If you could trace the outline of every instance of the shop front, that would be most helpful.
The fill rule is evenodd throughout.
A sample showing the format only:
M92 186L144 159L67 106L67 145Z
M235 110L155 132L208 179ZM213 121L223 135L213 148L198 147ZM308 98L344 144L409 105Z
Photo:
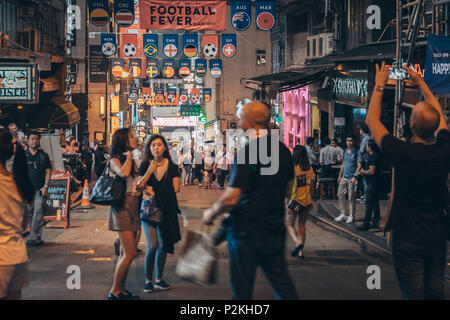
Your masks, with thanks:
M281 94L283 101L283 131L284 142L288 148L292 149L297 145L305 145L307 137L311 134L311 110L309 100L309 86L299 88L282 92Z

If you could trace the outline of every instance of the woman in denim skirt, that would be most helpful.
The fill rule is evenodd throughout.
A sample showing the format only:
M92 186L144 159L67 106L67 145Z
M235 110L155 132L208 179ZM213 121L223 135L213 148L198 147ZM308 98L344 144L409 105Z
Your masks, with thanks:
M111 149L110 172L111 175L117 175L126 180L126 196L123 204L119 206L111 206L108 226L109 230L118 232L121 246L114 277L114 281L113 286L108 296L109 300L122 300L139 299L138 296L125 289L126 278L130 267L137 254L136 236L141 227L139 217L139 192L136 186L138 177L137 171L137 167L133 159L132 150L137 147L137 139L133 132L128 128L123 128L116 131L113 136L113 140Z

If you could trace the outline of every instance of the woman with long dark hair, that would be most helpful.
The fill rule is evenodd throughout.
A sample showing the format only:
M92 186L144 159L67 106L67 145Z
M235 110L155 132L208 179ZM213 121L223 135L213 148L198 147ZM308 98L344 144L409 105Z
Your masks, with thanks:
M126 196L123 204L119 206L111 206L108 226L109 230L118 232L121 246L114 277L114 281L112 289L108 296L109 300L120 300L139 299L139 297L125 289L126 278L130 267L137 254L136 236L141 227L139 217L139 190L137 187L137 167L133 159L132 150L137 147L137 140L133 132L128 128L123 128L116 131L113 136L112 145L109 164L112 175L117 175L126 180Z
M305 227L308 214L312 207L312 200L314 192L314 181L315 175L309 160L306 148L304 146L296 145L293 151L293 157L295 169L295 177L296 181L292 199L296 201L300 205L298 214L289 209L287 211L287 229L296 246L290 254L294 257L304 258L303 251L306 238L306 232ZM296 230L296 222L298 219L298 225Z
M148 200L150 195L154 196L158 207L163 215L162 221L158 224L153 222L142 221L144 231L147 241L147 248L145 260L145 277L144 292L152 292L154 288L161 290L167 290L171 288L169 284L163 280L163 274L167 253L173 254L174 250L174 244L181 240L178 218L179 210L177 200L176 193L180 191L180 176L178 170L177 165L172 162L167 143L163 136L158 135L154 135L147 143L145 147L145 155L138 173L142 176L139 186L146 186L144 196L144 200ZM156 263L155 281L153 284L153 270Z
M26 213L26 203L31 203L34 197L34 192L28 170L26 156L21 144L13 140L12 134L6 129L0 127L0 243L0 300L5 299L21 299L21 291L28 283L28 259L26 245L23 236L24 231L27 224Z

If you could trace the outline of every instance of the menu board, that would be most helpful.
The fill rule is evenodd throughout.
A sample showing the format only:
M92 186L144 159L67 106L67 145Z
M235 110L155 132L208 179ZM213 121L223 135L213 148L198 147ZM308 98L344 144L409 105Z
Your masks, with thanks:
M47 210L44 219L49 220L64 221L64 228L68 228L69 224L70 194L70 174L64 174L62 173L53 175L49 184L48 193L46 204Z
M89 63L90 67L89 69L90 83L105 83L106 81L107 59L103 53L100 45L89 45Z

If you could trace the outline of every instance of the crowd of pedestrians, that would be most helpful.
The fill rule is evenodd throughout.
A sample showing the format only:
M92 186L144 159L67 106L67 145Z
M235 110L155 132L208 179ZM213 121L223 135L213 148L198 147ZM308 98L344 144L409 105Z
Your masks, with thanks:
M322 139L320 149L315 137L307 137L305 146L296 145L291 152L280 140L273 146L270 129L270 107L262 102L250 102L242 108L240 127L250 133L247 143L238 150L231 151L225 145L214 148L210 146L180 145L180 150L170 146L162 135L154 135L143 144L138 142L132 129L118 129L114 134L110 151L96 141L93 147L88 144L80 145L75 139L61 140L62 153L68 154L79 153L83 179L99 178L104 173L122 180L126 190L123 202L111 204L108 229L117 233L118 259L108 300L139 299L137 295L127 290L126 281L132 263L139 252L138 244L142 228L146 238L144 292L172 289L164 273L167 254L175 254L175 244L181 240L177 195L181 185L197 184L209 188L217 178L218 188L224 190L212 207L204 211L202 221L209 226L221 215L228 214L224 228L229 251L231 286L234 299L252 299L257 267L261 267L278 299L299 299L288 270L285 256L286 234L294 241L293 257L305 259L306 222L317 194L316 189L324 179L336 179L340 212L335 221L349 224L355 221L356 199L358 191L365 205L364 222L357 228L362 231L380 227L380 206L382 157L386 158L394 167L395 173L392 207L386 227L392 234L394 268L404 299L443 299L448 233L448 192L446 184L450 166L450 135L442 109L426 84L414 71L408 70L410 77L422 91L426 100L415 105L410 120L413 135L411 141L403 141L391 135L380 121L382 94L388 78L388 70L384 64L377 68L376 84L372 94L366 122L361 124L359 146L353 134L347 134L345 150L327 136ZM18 134L17 125L13 124L8 129L0 128L0 204L0 254L0 298L18 299L28 280L28 261L26 245L42 245L43 207L48 190L51 168L49 157L40 147L40 134L32 132L26 137ZM143 209L151 206L163 217L143 218ZM261 158L275 148L279 157L268 162ZM275 161L278 169L274 174L264 173ZM268 149L256 154L256 161L249 153L264 146ZM31 223L28 243L24 239L28 219Z

